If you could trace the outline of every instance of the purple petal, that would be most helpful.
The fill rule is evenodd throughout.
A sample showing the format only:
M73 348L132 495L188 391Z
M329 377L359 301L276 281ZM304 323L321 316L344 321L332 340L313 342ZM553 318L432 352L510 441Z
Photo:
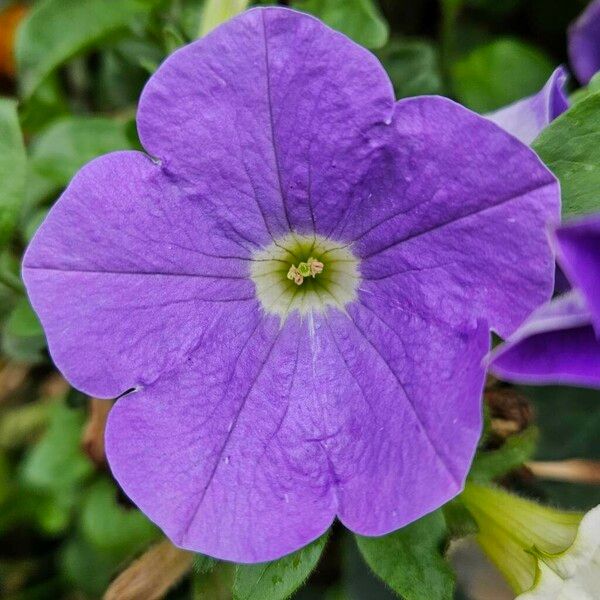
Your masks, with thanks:
M92 162L79 172L40 228L26 253L23 263L23 276L30 299L44 326L54 362L74 386L95 397L114 397L133 387L151 383L165 370L179 363L198 342L199 334L214 318L205 308L209 300L215 315L242 309L248 303L256 309L253 284L248 280L247 242L225 227L216 228L214 219L198 209L197 200L186 197L164 175L161 169L142 153L122 152L104 156Z
M600 0L594 0L570 27L568 34L568 48L570 61L574 72L581 83L586 84L600 68Z
M248 318L235 312L206 330L197 351L179 368L147 388L119 400L111 412L107 429L107 452L112 470L130 497L152 519L159 524L173 541L184 548L239 562L254 562L275 559L306 544L328 528L336 511L335 492L328 479L326 457L317 443L308 440L317 435L322 405L309 395L304 373L307 354L305 330L298 317L289 319L282 330L277 319Z
M577 292L570 292L537 310L521 328L492 354L490 370L499 377L504 380L533 384L546 384L550 383L596 387L600 387L600 343L589 320L589 313L582 299Z
M554 257L548 241L547 228L559 221L560 197L557 180L530 149L491 122L444 98L424 97L401 101L397 105L389 145L384 148L357 200L332 235L352 239L355 253L363 259L361 270L368 289L410 309L436 315L438 319L454 324L483 318L501 335L506 337L538 306L551 297L553 287Z
M481 431L481 396L484 380L482 354L489 345L488 327L483 322L469 332L451 329L431 319L424 319L362 293L361 301L349 309L350 321L337 314L331 320L331 336L353 382L345 375L344 382L349 394L348 416L352 415L346 442L334 438L325 442L330 451L333 474L339 481L339 519L352 530L364 535L381 535L396 530L444 504L462 490ZM338 393L340 409L344 397Z
M569 223L557 229L556 234L558 258L561 265L572 285L581 291L591 314L591 319L600 335L600 214L598 214Z
M202 344L184 365L141 391L121 398L109 416L106 445L112 470L133 500L181 547L236 561L249 562L270 560L292 551L320 535L337 515L354 531L374 535L388 533L434 509L461 491L481 429L480 397L484 376L481 360L489 345L486 325L469 334L438 327L407 313L378 317L375 308L357 304L347 316L335 310L315 319L313 335L297 314L289 317L282 330L276 318L254 320L235 314L205 330Z
M370 131L390 117L394 100L392 86L384 70L373 55L312 17L294 11L273 8L249 11L195 43L185 47L170 56L148 83L139 102L138 127L143 145L150 154L160 157L167 170L190 185L202 201L216 204L223 201L224 192L234 186L254 200L270 233L278 237L292 228L299 233L312 232L314 220L318 229L327 228L339 218L371 155Z
M553 73L543 88L536 94L518 101L485 116L526 144L530 145L546 126L568 109L569 102L565 92L565 86L568 76L565 68L560 66Z

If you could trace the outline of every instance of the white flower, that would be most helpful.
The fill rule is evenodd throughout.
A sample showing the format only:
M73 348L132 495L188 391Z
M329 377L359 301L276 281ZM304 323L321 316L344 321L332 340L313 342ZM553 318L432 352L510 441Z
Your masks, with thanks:
M581 600L600 599L599 591L595 596L586 596L576 591L571 596L545 590L557 590L556 582L577 581L577 585L584 585L579 578L586 577L585 561L598 561L598 540L600 528L600 508L596 508L584 517L583 513L560 510L542 505L497 487L468 483L461 496L462 501L477 523L478 529L476 539L484 551L504 576L520 600ZM546 585L555 585L549 589Z
M575 540L569 548L559 554L548 554L533 550L537 560L538 571L532 589L518 596L518 600L597 600L600 596L600 506L597 506L585 515L579 526Z

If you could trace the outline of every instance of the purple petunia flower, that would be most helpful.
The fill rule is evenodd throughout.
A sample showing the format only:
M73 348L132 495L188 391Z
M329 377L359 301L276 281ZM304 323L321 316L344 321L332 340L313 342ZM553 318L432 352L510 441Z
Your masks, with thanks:
M600 214L567 224L556 231L556 242L559 261L574 289L539 308L493 355L490 369L500 377L511 381L540 384L549 383L561 383L600 388Z
M570 61L575 74L582 84L587 84L594 74L600 70L600 0L593 0L579 17L570 27L568 33L568 48Z
M545 85L538 93L513 103L485 116L526 144L530 145L546 126L568 109L569 102L565 92L565 87L568 77L566 69L560 65L553 73Z
M559 218L559 192L556 180L531 150L494 124L445 98L423 97L395 102L390 81L374 56L315 19L287 9L253 9L172 55L149 81L141 97L137 123L146 152L119 152L97 159L81 170L51 211L25 254L23 273L30 298L43 323L54 361L73 385L96 397L121 396L109 416L106 451L114 474L132 500L180 546L230 560L246 562L271 560L298 548L325 532L336 515L352 530L371 536L390 532L439 507L461 490L481 430L482 360L489 350L489 327L506 337L552 293L554 260L544 229Z

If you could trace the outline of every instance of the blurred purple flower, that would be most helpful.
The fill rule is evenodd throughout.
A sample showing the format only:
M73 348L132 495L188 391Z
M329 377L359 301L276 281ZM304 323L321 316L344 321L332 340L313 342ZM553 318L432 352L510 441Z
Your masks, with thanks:
M483 360L489 348L489 327L508 337L534 308L551 297L554 259L544 231L559 218L559 192L556 180L531 150L493 124L445 98L423 97L395 102L386 72L371 54L313 18L287 9L254 9L172 55L149 81L140 101L137 126L147 153L119 152L97 159L81 170L52 210L25 254L23 273L30 298L45 327L53 359L73 385L96 397L121 396L109 416L106 451L114 474L133 501L180 546L238 562L264 561L289 553L325 532L336 515L352 530L371 536L388 533L439 507L461 490L480 434Z
M600 0L593 0L579 17L570 27L568 33L568 48L571 65L576 76L582 84L587 84L596 72L600 71Z
M553 73L543 88L536 94L518 101L485 116L526 144L531 144L544 128L556 118L566 111L569 106L569 102L565 92L565 86L568 76L565 68L560 66Z
M565 225L556 231L556 241L559 263L573 286L573 290L555 299L538 309L507 341L494 352L491 365L492 371L500 377L512 381L537 384L554 383L572 384L591 387L600 387L600 215L594 215Z

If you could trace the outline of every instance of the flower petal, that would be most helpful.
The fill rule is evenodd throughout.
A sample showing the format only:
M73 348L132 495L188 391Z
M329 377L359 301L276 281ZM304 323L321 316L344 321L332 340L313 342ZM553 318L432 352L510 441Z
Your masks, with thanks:
M146 86L140 102L138 126L142 142L147 151L160 158L168 171L193 188L198 197L211 206L230 201L228 197L232 186L243 192L266 231L278 238L293 228L298 233L312 232L314 228L329 228L346 209L347 199L359 179L372 151L369 141L373 127L389 119L394 101L392 87L384 70L373 55L314 18L288 9L268 8L250 10L198 41L175 52L159 69Z
M257 562L271 560L298 549L323 533L330 525L336 510L335 492L330 481L326 456L317 440L324 408L319 403L323 395L313 396L305 380L309 376L306 328L298 316L288 318L282 330L276 317L256 320L235 313L206 330L202 344L184 365L143 390L119 399L110 415L107 430L107 454L112 471L132 500L153 520L160 525L173 542L185 548L235 562Z
M380 535L389 533L419 518L442 505L462 490L481 432L481 397L484 381L483 357L489 347L489 333L486 323L479 323L476 329L468 331L447 328L410 313L383 311L378 301L365 295L361 302L348 307L349 319L339 313L332 313L330 334L336 352L342 360L339 380L346 392L336 411L348 413L345 435L324 440L337 483L339 501L338 514L343 523L354 531L364 535Z
M385 534L431 511L460 491L481 431L480 399L484 376L481 359L489 347L487 327L465 334L434 327L417 317L402 314L394 332L365 307L354 306L349 316L333 309L306 324L297 313L289 316L282 329L275 317L256 322L234 314L207 330L203 342L184 366L137 393L120 398L110 415L107 433L107 452L114 474L135 503L165 530L174 542L188 549L239 562L268 561L290 552L319 536L330 524L336 513L353 530L366 534Z
M600 0L593 0L575 22L570 26L568 34L568 50L572 67L577 77L582 84L586 84L600 68Z
M566 551L557 555L542 555L538 560L539 571L534 588L518 596L516 600L539 600L560 599L594 600L600 587L600 507L596 506L585 515L580 523L575 541Z
M591 314L591 320L600 336L600 213L571 222L557 229L555 233L557 244L558 259L570 282L582 292Z
M492 113L486 115L486 117L513 135L526 144L530 145L546 126L568 109L569 102L565 92L565 85L568 77L566 69L560 65L553 73L543 88L536 94L518 101Z
M95 397L114 397L133 387L150 383L164 370L181 361L200 339L200 333L218 315L245 307L257 309L253 285L248 279L248 242L231 230L214 227L217 218L200 209L196 198L184 196L146 155L133 152L118 152L95 160L79 172L38 231L24 258L23 275L31 301L43 324L54 361L73 385Z
M490 368L493 373L504 380L534 384L560 383L596 387L600 385L600 344L589 321L589 312L578 292L570 292L538 309L513 335L492 354Z
M444 98L424 97L401 101L397 105L389 140L375 161L364 190L365 201L356 203L331 237L350 237L354 254L362 259L361 272L367 289L407 308L432 315L445 322L458 324L483 318L501 335L507 337L532 310L551 297L553 287L554 261L546 230L559 219L560 199L558 182L530 149L489 121Z

